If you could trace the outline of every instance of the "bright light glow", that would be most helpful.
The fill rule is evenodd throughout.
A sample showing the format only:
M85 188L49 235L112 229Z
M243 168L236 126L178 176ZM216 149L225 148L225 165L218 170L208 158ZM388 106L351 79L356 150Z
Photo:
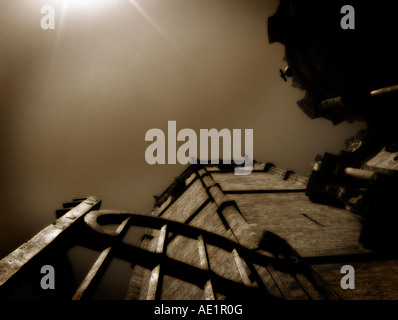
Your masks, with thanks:
M146 12L144 8L140 5L138 0L129 0L130 2L136 9L147 21L157 32L174 50L177 54L187 62L189 63L190 62L188 58L186 56L179 48L179 47L171 37L163 30L159 24L155 22L153 18Z
M89 11L92 13L98 13L96 12L101 11L105 10L110 7L116 5L117 0L62 0L63 4L66 8L67 9L83 11Z
M168 38L167 36L163 31L147 13L138 2L137 0L129 0L137 10L150 24L155 30L165 38L167 39Z

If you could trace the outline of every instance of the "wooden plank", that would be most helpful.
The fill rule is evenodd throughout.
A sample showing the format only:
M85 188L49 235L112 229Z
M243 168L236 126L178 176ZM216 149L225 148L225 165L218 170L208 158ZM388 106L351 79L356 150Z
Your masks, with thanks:
M202 269L207 270L209 269L209 264L208 262L206 249L202 234L201 236L200 234L198 237L198 250L200 259L201 267Z
M147 295L146 300L155 300L159 282L160 268L160 264L153 269L151 273L149 282L148 287L148 291Z
M210 279L206 281L204 288L205 296L205 300L215 300L214 292L211 281Z
M109 247L102 251L102 252L80 285L76 292L72 298L72 300L81 300L85 294L88 290L90 286L93 282L95 278L99 275L101 270L105 267L109 258L111 250L111 247Z
M201 265L202 269L206 270L210 270L210 267L209 262L207 256L206 244L205 243L202 235L199 235L198 240L198 248ZM208 300L214 300L214 293L211 281L209 278L204 285L205 299Z
M233 249L231 253L233 256L235 263L237 267L242 280L243 284L247 286L252 286L252 284L246 271L244 267L240 256L239 255L238 251L235 249Z
M155 300L158 294L160 279L160 269L161 267L159 263L152 271L150 277L149 283L148 286L148 290L146 299L149 300ZM160 230L156 252L158 254L163 254L166 245L167 233L167 225L165 224Z
M72 298L72 300L80 300L89 293L89 290L97 285L105 272L105 270L108 266L112 257L112 247L108 247L102 251L99 257L94 264L80 285L76 292ZM127 225L130 218L128 218L121 223L115 232L120 236L117 237L122 238L127 231L128 227Z
M88 198L59 218L52 224L45 228L28 241L19 247L0 261L0 288L23 268L26 268L31 261L40 254L44 252L49 245L58 241L62 233L69 228L80 218L92 209L100 204L101 201L93 197L88 197Z
M163 253L165 245L166 236L167 230L167 225L165 225L161 228L160 232L157 246L156 253Z

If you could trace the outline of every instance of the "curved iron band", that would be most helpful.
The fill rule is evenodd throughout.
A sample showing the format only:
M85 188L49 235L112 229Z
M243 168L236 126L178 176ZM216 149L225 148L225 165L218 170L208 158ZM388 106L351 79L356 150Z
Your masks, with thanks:
M281 249L280 244L284 250L271 250L272 242L268 246L264 244L268 241L263 237L260 242L258 249L270 251L276 258L264 255L256 250L246 248L235 241L229 239L217 234L182 223L154 216L111 210L102 210L98 211L91 211L84 218L86 224L104 237L106 242L111 243L116 239L119 234L115 231L110 231L103 226L113 224L120 224L127 219L126 228L132 226L136 226L159 229L166 225L169 232L195 239L201 234L206 244L207 243L228 251L236 249L242 258L253 263L266 267L271 265L274 269L294 275L301 272L319 291L326 299L340 299L336 294L311 267L302 261L302 259L288 243L283 239L269 231L265 231L263 234ZM210 272L215 285L218 284L218 287L224 288L226 293L230 293L229 289L237 289L247 291L247 289L258 289L260 288L249 287L231 280L226 279L216 274L210 270L204 270L177 260L171 258L166 255L150 252L142 248L122 242L116 245L117 256L128 261L145 266L156 265L160 261L165 263L168 274L183 278L187 281L200 285L208 279ZM145 259L144 262L133 259L133 254ZM283 256L282 260L278 257L278 253ZM180 270L185 270L185 272L180 272ZM267 292L267 296L272 296Z
M92 211L86 215L84 220L89 227L96 231L99 236L96 241L102 242L102 246L106 247L112 244L113 248L113 256L150 269L153 269L156 265L161 264L164 273L196 285L203 287L207 280L211 277L213 286L218 287L217 292L232 297L234 292L240 295L243 294L247 297L256 298L278 299L262 287L253 287L222 277L211 270L198 267L173 259L166 255L149 251L140 247L125 243L116 241L119 235L117 232L108 230L103 226L111 224L120 224L126 220L126 229L130 226L141 226L156 229L161 229L166 223L168 232L176 232L181 235L197 239L200 234L206 243L210 243L227 250L236 248L243 258L241 250L248 250L237 243L216 234L181 223L157 217L120 211L104 210L99 211ZM264 263L268 263L270 258L260 255L264 258L259 262Z
M243 258L245 257L257 264L266 265L270 263L274 264L278 264L279 260L269 257L247 248L234 241L217 234L189 225L159 217L121 211L107 210L102 210L98 211L90 211L84 218L87 225L97 232L108 237L110 241L119 235L116 231L110 231L104 227L106 225L115 224L120 224L127 219L130 218L127 223L126 227L133 226L146 227L159 230L166 224L168 233L175 233L179 235L194 239L197 239L199 235L202 235L205 242L230 252L235 248Z

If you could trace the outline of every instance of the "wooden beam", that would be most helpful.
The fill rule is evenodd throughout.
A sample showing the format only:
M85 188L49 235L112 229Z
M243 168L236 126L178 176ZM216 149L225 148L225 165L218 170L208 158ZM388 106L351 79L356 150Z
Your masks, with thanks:
M72 300L81 300L92 292L99 282L106 270L112 258L112 245L104 250L102 252L80 285L76 292L72 298ZM128 222L130 218L126 218L119 226L116 231L119 235L119 240L121 240L127 231L129 227Z
M147 295L146 299L149 300L155 300L156 298L159 294L158 290L159 291L161 272L161 265L159 264L152 270L149 282ZM167 233L167 224L164 224L160 230L157 247L156 250L156 254L159 254L163 255L165 250L166 245Z
M201 266L202 270L210 270L210 265L208 260L208 256L205 243L202 235L201 233L198 237L198 248ZM215 297L212 284L210 279L208 279L205 284L204 287L205 299L208 300L215 300Z
M49 246L60 242L61 235L67 230L72 227L74 223L82 217L88 212L94 208L98 208L101 202L100 200L93 197L89 197L81 202L53 223L45 228L28 241L19 247L0 261L0 292L4 288L6 283L16 276L23 269L27 269L31 262L40 255L46 252Z

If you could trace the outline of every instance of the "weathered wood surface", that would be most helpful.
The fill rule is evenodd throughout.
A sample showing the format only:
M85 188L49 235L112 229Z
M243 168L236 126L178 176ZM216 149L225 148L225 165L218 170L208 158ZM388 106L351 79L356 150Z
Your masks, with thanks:
M207 202L209 196L199 178L191 184L193 180L191 176L185 183L190 186L183 192L179 198L172 201L160 211L158 207L154 210L159 216L173 220L188 223L195 227L199 227L205 230L219 234L232 240L236 240L231 229L225 225L217 211L218 207L212 202ZM198 240L192 239L178 235L171 234L168 240L167 247L167 255L172 258L192 265L201 268L202 266ZM205 243L205 248L209 258L208 264L210 269L216 274L227 279L238 282L243 282L235 261L231 253L211 245ZM162 278L161 299L182 299L186 300L197 299L204 299L210 295L206 295L206 284L202 289L197 286L166 275ZM140 299L144 299L147 295L148 288L148 284L150 280L150 271L147 269L142 278L142 287ZM151 231L153 239L145 241L145 245L148 250L154 251L159 237L159 231ZM218 299L226 297L213 288Z
M305 194L306 179L271 165L257 165L257 171L247 176L235 176L233 172L214 167L187 170L158 198L152 214L169 220L157 219L163 224L148 230L141 246L150 252L129 251L128 246L116 247L115 256L135 264L126 299L175 299L182 300L205 299L226 299L232 294L241 294L246 287L263 289L276 297L286 299L322 299L327 296L323 290L319 291L304 273L291 274L266 263L262 265L250 262L245 248L239 246L256 249L263 230L270 231L287 241L322 278L334 292L344 299L397 299L398 271L397 260L375 254L361 245L358 240L361 229L360 217L345 210L311 202ZM0 262L0 284L4 283L42 251L57 240L61 234L99 203L90 198L80 204ZM112 258L113 247L103 247L103 251L76 293L76 298L82 297L94 281L99 278ZM356 273L356 290L342 290L340 286L340 269L345 263L354 266ZM206 242L206 231L217 234L231 241L228 249ZM185 228L170 228L174 221L205 230L191 230L195 235L172 233ZM141 264L131 256L135 253L147 259ZM275 253L267 252L261 247L267 257L276 257ZM143 215L141 220L156 219ZM161 265L166 260L172 267ZM118 231L125 231L122 223ZM195 279L196 272L202 276ZM67 206L78 203L70 202Z
M59 218L52 224L46 227L31 239L19 247L0 261L0 289L4 289L6 283L11 280L17 272L21 272L24 268L28 268L32 261L40 255L45 253L48 248L60 242L61 236L65 235L65 231L68 230L88 212L94 208L99 207L101 201L93 197L89 197L81 201L74 202L65 204L64 207L72 205L76 207L70 209L66 214Z
M110 263L112 258L112 254L113 248L110 246L102 251L98 258L89 271L73 296L71 300L80 300L84 298L93 292L98 285L102 277ZM116 232L121 240L127 232L128 228L126 227L128 222L129 218L117 227Z

